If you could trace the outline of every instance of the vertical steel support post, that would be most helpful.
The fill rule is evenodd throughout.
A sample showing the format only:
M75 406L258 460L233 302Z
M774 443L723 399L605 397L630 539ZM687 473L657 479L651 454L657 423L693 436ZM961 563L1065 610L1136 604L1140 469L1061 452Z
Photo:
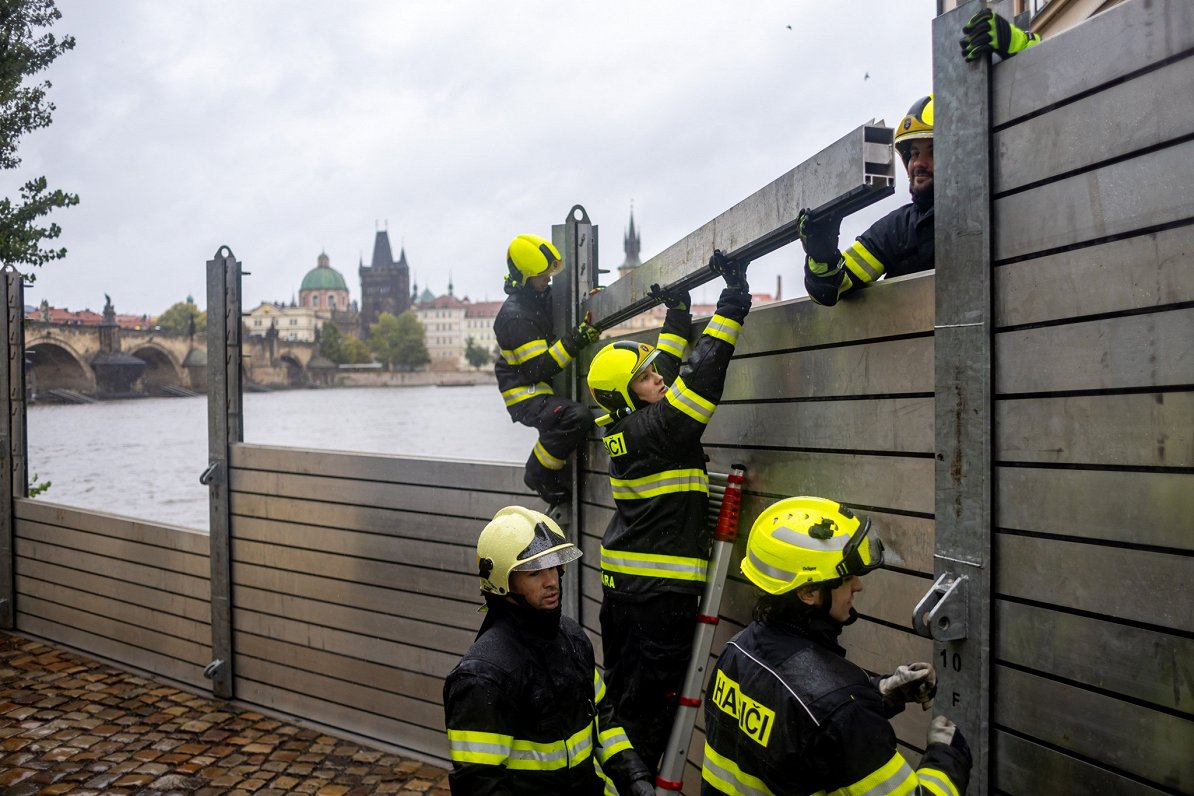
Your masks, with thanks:
M992 548L992 365L992 273L989 66L986 60L968 64L961 57L958 44L964 22L983 7L979 2L968 2L933 22L936 293L935 348L935 572L944 595L933 629L935 664L939 672L938 710L955 721L968 740L975 757L969 794L988 794L990 786L991 626Z
M15 516L13 498L27 496L27 454L24 365L25 356L23 278L20 273L12 269L3 271L0 283L3 305L6 309L6 327L0 359L0 386L4 387L0 401L0 454L4 459L0 464L0 493L5 505L0 512L0 627L13 630L16 625L15 594Z
M241 323L241 265L227 246L222 246L207 264L208 322L208 397L209 465L200 480L209 487L210 523L209 536L211 576L211 626L212 660L203 673L212 680L212 693L226 699L232 697L234 676L232 630L231 568L230 556L231 534L229 463L231 444L242 442Z
M580 322L579 308L582 300L595 284L597 264L597 227L591 223L583 206L575 205L569 212L564 224L552 226L552 240L563 258L564 270L553 279L552 306L556 336L563 336ZM573 456L571 484L573 498L565 517L569 539L579 547L582 510L580 496L581 473L585 464L586 452L583 445ZM584 393L578 356L576 362L554 380L553 387L558 395L583 403L582 397ZM581 596L578 574L563 581L563 613L580 622Z

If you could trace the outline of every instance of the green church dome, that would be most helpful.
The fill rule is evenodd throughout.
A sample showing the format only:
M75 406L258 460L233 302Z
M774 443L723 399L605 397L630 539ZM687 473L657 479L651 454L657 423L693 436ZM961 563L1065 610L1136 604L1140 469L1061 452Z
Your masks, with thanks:
M330 267L330 261L325 252L319 256L317 267L308 272L302 281L300 291L315 290L348 290L347 284L343 276L337 271Z

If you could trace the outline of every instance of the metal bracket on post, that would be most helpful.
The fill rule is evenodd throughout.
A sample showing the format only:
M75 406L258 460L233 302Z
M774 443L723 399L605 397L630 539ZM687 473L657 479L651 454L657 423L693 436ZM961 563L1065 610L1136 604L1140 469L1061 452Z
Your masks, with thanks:
M912 619L913 628L918 634L941 642L962 640L967 637L969 604L966 585L969 578L965 575L957 576L951 573L943 573L915 607Z

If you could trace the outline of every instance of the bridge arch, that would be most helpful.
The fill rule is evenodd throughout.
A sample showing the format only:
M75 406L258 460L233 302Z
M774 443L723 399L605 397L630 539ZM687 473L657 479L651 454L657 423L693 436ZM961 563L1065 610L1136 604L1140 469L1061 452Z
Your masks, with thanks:
M278 361L284 365L286 369L286 381L289 386L302 386L306 384L306 370L302 362L294 356L288 353L279 356Z
M128 353L146 362L146 367L140 378L141 391L148 395L161 395L165 386L188 386L189 379L184 373L180 363L173 353L154 343L150 342L139 345Z
M26 379L34 401L41 396L49 396L52 390L63 389L94 396L97 389L94 373L88 363L70 345L44 335L38 340L29 342L26 347L27 370Z

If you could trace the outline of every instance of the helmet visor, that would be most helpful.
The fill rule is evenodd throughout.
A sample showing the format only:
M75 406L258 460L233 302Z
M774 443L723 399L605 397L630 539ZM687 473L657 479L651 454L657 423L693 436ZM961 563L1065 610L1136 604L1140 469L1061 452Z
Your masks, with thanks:
M840 577L865 574L882 566L884 558L884 546L880 538L871 532L871 521L866 519L863 525L851 538L843 549L843 560L835 567Z
M531 572L563 566L580 558L582 554L580 550L568 542L553 549L547 551L530 560L522 561L511 569L512 572L517 571Z
M631 381L649 368L653 368L655 359L659 356L661 349L655 348L644 356L641 356L639 361L632 372L630 379Z

